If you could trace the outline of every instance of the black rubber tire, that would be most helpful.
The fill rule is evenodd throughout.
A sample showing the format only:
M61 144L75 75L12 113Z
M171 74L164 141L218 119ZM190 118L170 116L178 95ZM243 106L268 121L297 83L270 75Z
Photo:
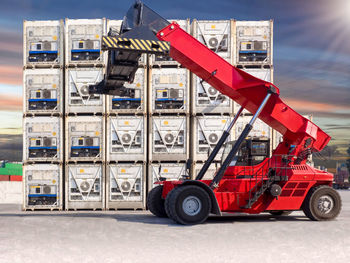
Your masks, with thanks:
M309 218L314 221L321 221L332 220L336 218L339 214L341 210L342 203L341 198L338 192L332 188L328 186L322 185L323 186L318 186L311 189L303 202L302 209L305 215ZM327 213L322 212L318 208L318 202L320 197L326 195L331 197L333 201L333 208Z
M152 214L158 217L167 217L167 216L164 205L165 201L162 197L163 186L161 185L154 187L148 194L147 200L147 204L148 208Z
M210 198L208 194L205 190L198 186L192 185L187 185L183 186L179 186L173 189L168 195L165 202L165 205L168 216L176 222L180 224L187 225L199 224L205 222L208 217L211 210L211 202ZM190 215L184 211L183 206L183 202L186 198L191 196L194 197L200 202L201 207L198 213L194 215Z
M290 215L293 211L275 210L277 211L269 211L270 214L274 216L286 216Z
M175 190L179 188L180 187L176 187L174 188L169 192L168 193L165 200L165 204L164 205L167 217L171 218L172 219L169 209L169 200L172 199L172 195L178 190Z

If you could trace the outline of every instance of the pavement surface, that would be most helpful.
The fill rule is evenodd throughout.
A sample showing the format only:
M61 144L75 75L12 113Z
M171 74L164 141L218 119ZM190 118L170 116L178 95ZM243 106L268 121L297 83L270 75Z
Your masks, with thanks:
M205 224L192 226L183 226L175 224L169 219L162 219L155 217L148 212L130 211L108 211L50 212L46 211L38 212L22 212L19 205L0 205L0 262L85 262L197 262L267 262L271 263L296 262L300 263L307 262L327 263L350 262L350 191L340 191L343 202L342 212L336 220L327 222L314 222L307 219L302 212L294 212L289 216L276 218L268 214L254 215L226 215L222 217L210 217Z

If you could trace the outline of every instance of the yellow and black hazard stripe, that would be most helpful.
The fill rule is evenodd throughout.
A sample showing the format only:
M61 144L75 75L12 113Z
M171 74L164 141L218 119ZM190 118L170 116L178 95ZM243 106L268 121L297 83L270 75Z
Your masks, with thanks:
M169 53L170 47L170 43L165 41L146 40L142 39L137 39L117 37L105 36L103 36L102 41L102 48L106 50L111 49L115 49L134 50L143 52L148 53Z

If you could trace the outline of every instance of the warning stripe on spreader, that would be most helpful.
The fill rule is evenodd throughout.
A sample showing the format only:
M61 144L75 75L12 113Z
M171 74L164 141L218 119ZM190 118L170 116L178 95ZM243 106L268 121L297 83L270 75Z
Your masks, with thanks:
M168 53L170 48L170 46L168 42L162 41L148 40L140 39L122 38L106 36L103 36L102 43L102 48L105 49L111 48L126 49L138 50L148 52L161 52Z

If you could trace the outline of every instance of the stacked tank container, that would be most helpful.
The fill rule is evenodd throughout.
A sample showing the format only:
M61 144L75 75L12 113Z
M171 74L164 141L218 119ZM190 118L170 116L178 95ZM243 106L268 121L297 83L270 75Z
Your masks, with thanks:
M24 66L23 77L23 117L23 161L24 165L23 182L23 210L48 209L56 209L61 210L63 206L62 190L63 186L63 173L64 151L63 143L64 139L63 128L63 119L64 75L63 71L64 51L64 26L62 20L56 21L24 21L23 34L23 62Z
M98 83L104 78L105 66L105 54L101 49L101 44L102 36L106 34L106 23L105 19L66 19L65 24L65 143L65 209L105 209L105 155L106 151L105 142L105 126L106 118L105 114L106 96L101 94L89 94L89 86Z
M148 191L157 185L153 184L163 178L170 180L177 180L189 176L187 162L189 158L190 128L190 72L185 68L168 56L151 55L149 61L148 115L149 127L148 134L149 148L148 159ZM170 19L169 22L176 22L186 32L190 33L190 24L189 20L178 20Z
M24 95L23 100L24 118L23 122L24 136L23 150L24 172L24 209L89 209L144 209L147 191L153 188L157 181L187 178L190 174L194 178L238 110L238 105L169 57L156 55L142 55L133 83L125 83L126 87L135 89L135 94L131 97L108 96L97 94L89 94L89 86L103 80L108 54L101 50L102 35L118 36L123 20L87 19L65 19L65 26L63 21L24 21ZM272 21L236 21L232 20L204 21L193 20L191 27L189 20L168 20L177 24L230 63L261 79L273 82L272 45ZM258 119L251 134L257 136L274 137L272 144L277 145L278 135ZM227 140L235 140L251 115L245 110ZM212 178L220 164L220 152L204 178Z
M139 61L139 67L135 75L133 83L126 83L125 87L135 89L134 97L107 96L106 147L106 209L144 209L146 196L146 181L147 141L147 82L148 78L147 63L147 55L142 55ZM107 31L112 35L119 35L122 20L107 20Z
M236 33L235 42L235 59L234 64L235 66L256 77L265 81L273 83L273 23L272 19L267 21L235 21L235 28ZM257 119L252 130L249 135L251 137L261 137L270 139L270 153L273 151L273 132L271 128L259 119ZM234 138L237 139L246 124L251 120L252 113L244 109L242 116L235 125L234 132ZM234 105L234 112L237 112L240 107L236 102Z
M192 172L192 177L195 178L203 164L208 158L224 131L233 119L234 109L234 103L231 99L224 95L194 74L192 74L192 86L191 93L192 97L191 104L191 159L193 159ZM192 25L192 34L198 40L231 64L235 61L235 55L234 51L235 47L235 20L217 20L213 21L207 20L193 20ZM215 169L219 164L222 152L222 149L217 155L212 165L206 174L206 179L211 178L215 173ZM226 141L233 140L233 133L232 132Z

